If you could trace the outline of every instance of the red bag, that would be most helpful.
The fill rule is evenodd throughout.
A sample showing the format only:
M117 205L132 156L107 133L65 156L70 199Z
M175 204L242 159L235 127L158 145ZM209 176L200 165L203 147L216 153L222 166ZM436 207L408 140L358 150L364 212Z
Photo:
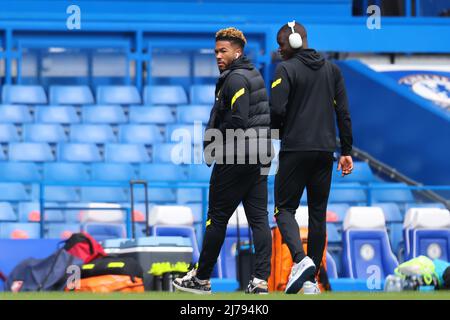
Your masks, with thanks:
M76 257L80 259L85 263L88 263L98 258L103 257L107 255L104 251L101 245L93 238L87 233L83 232L84 233L77 233L73 234L70 238L66 240L64 248L67 252Z

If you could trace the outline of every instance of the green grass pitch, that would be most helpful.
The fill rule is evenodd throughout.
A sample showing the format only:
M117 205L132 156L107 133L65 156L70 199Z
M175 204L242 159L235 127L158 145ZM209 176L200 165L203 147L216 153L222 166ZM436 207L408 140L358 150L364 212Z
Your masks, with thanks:
M372 293L366 292L332 292L314 296L306 296L301 294L293 295L288 295L281 293L273 293L264 296L258 295L247 295L241 292L229 293L214 293L210 295L199 295L177 292L172 293L166 292L125 293L114 293L106 294L53 292L33 293L0 293L0 300L234 300L238 301L247 300L450 300L450 291L430 292L419 292L408 292L392 293L376 292Z

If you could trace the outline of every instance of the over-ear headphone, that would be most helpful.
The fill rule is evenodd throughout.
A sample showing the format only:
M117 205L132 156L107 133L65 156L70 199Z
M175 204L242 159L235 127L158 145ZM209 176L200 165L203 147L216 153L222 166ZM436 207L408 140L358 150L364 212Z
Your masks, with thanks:
M291 47L291 48L296 49L302 48L303 42L301 35L299 33L295 32L294 25L295 27L295 20L291 21L293 22L288 22L288 27L290 27L292 31L292 34L289 35L289 43Z

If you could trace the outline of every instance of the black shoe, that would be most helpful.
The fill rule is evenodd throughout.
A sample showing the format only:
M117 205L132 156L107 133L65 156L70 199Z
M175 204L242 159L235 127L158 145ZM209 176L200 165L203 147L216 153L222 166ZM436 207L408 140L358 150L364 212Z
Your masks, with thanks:
M266 281L262 281L256 284L252 281L254 280L250 280L246 290L245 289L245 293L250 294L268 294L268 284Z
M192 269L187 275L182 278L177 278L172 282L174 287L181 291L183 291L198 294L211 294L211 286L209 280L199 280L196 276L196 270Z

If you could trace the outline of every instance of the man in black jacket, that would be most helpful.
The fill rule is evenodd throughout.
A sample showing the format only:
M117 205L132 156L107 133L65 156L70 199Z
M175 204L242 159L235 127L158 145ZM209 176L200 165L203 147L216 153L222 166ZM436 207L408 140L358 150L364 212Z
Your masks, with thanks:
M332 176L333 156L336 146L335 113L337 118L341 144L341 154L337 168L342 171L343 176L352 173L353 163L350 154L352 147L352 136L351 123L343 77L338 67L325 59L313 49L308 49L306 29L294 21L282 27L278 32L277 39L280 54L283 60L277 67L271 89L271 127L280 130L281 146L279 157L279 166L275 181L275 217L284 241L288 246L294 262L285 293L296 293L303 288L306 294L320 293L315 278L321 264L326 238L326 211ZM308 227L308 254L306 257L301 242L298 224L295 219L295 214L306 186L309 216Z
M270 125L270 113L268 97L263 79L260 73L242 53L246 40L243 33L233 27L217 31L215 52L218 66L221 74L216 86L216 99L205 134L205 157L208 163L216 162L210 179L209 204L205 235L197 269L191 270L185 277L176 279L173 283L179 290L196 293L210 293L210 277L224 241L228 221L242 201L245 213L253 234L255 249L255 264L253 277L248 284L247 292L263 294L268 292L267 282L270 272L271 244L271 234L268 222L267 201L267 177L262 169L268 164L263 162L259 156L259 151L248 147L267 144Z

